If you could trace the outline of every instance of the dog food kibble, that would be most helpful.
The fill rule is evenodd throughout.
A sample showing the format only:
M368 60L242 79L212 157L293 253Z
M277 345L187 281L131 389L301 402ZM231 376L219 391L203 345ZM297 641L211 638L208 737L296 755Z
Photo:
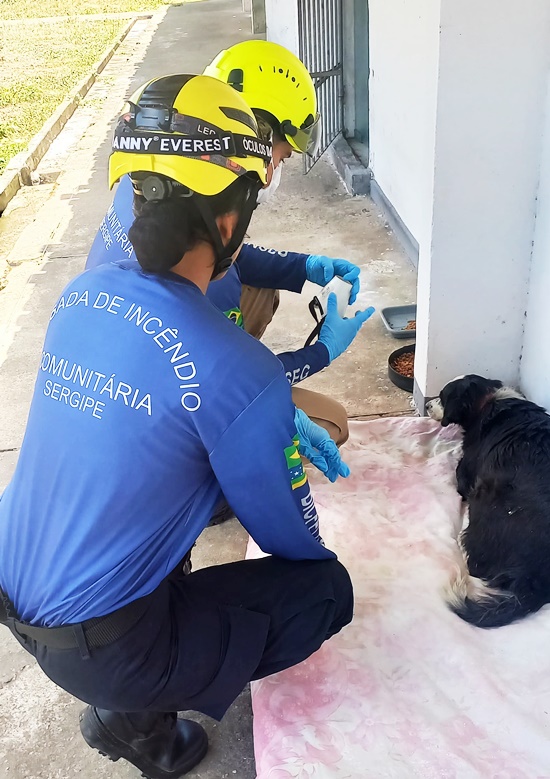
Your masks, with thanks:
M405 327L401 328L404 330L416 330L416 320L410 320Z
M396 372L408 378L414 378L414 352L410 352L398 356L392 361L392 366Z

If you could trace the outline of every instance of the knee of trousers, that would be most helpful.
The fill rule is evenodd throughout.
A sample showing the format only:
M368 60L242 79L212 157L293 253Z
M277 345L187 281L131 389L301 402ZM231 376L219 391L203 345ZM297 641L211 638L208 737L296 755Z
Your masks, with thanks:
M311 415L310 419L328 432L331 438L339 448L349 439L349 430L347 418L341 418L337 420L318 417Z
M343 445L349 437L349 430L347 414L345 408L336 400L328 396L299 387L293 385L292 390L293 400L296 406L304 411L308 417L327 431L337 446Z
M349 573L343 564L338 560L331 560L327 562L327 574L332 578L333 595L336 605L336 611L340 628L352 621L353 616L354 600L353 585Z

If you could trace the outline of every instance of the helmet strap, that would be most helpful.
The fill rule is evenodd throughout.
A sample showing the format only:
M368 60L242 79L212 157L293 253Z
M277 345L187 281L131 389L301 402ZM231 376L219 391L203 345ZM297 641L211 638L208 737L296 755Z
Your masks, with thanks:
M251 220L253 212L257 205L257 198L258 192L262 185L259 180L251 186L246 200L230 239L226 245L224 245L216 220L209 205L207 197L197 196L195 202L206 226L213 243L215 258L211 279L215 278L228 270L233 262L233 256L242 243Z

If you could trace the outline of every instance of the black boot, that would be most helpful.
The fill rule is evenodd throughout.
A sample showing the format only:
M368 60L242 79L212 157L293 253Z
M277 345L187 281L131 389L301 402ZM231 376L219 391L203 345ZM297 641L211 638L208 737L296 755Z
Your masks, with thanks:
M145 779L175 779L184 775L196 766L204 757L208 748L207 734L199 724L189 720L178 719L176 713L158 713L154 712L132 713L119 713L88 706L80 716L80 727L83 736L88 745L114 761L123 758L141 770Z
M189 575L192 571L191 553L192 549L185 555L182 561L182 570L184 575Z
M208 527L215 526L223 523L236 517L233 511L227 503L222 503L215 511L208 523Z

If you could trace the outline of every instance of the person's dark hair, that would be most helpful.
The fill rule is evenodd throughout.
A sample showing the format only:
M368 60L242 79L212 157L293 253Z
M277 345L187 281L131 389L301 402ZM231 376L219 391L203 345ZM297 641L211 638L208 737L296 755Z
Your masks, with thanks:
M286 140L280 124L276 117L269 112L262 109L252 109L257 121L261 136L268 135L269 129L272 133L272 138L273 144ZM262 139L267 140L267 137Z
M220 194L207 197L195 194L190 197L172 196L168 199L147 201L143 196L134 193L134 209L135 219L128 234L140 266L146 271L156 273L166 273L181 260L185 253L191 250L200 241L213 242L196 204L198 198L202 198L207 201L214 218L229 213L240 214L247 200L251 187L255 185L254 181L246 176L241 176Z

